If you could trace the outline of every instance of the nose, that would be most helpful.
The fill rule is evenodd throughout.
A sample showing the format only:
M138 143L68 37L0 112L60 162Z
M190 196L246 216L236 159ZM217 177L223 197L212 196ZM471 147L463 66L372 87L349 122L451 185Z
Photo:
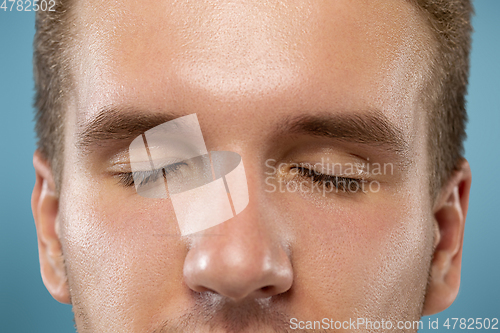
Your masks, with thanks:
M197 292L212 291L237 302L249 298L264 298L283 293L291 288L293 279L293 271L289 256L285 248L280 242L280 235L273 234L256 215L256 210L251 201L246 209L235 217L192 238L192 244L186 256L183 272L186 284L193 290Z

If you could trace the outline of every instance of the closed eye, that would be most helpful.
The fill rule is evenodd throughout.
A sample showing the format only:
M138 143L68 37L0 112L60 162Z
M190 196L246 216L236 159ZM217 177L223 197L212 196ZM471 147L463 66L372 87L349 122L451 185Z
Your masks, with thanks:
M119 182L122 186L129 187L133 186L137 183L139 186L143 186L148 184L148 183L157 181L158 179L162 177L166 180L167 175L177 172L183 166L187 166L187 163L183 162L178 162L159 169L141 171L122 173L117 174Z
M363 188L362 183L367 181L363 179L361 179L344 177L331 175L320 173L314 170L304 167L299 166L291 168L291 170L295 170L296 174L302 178L306 178L310 180L314 183L324 187L328 190L330 190L333 188L337 189L338 191L355 193L356 192Z

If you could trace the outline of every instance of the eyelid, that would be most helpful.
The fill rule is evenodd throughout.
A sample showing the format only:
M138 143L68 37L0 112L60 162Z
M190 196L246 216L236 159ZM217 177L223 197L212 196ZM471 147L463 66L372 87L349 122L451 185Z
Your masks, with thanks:
M167 168L168 167L174 165L178 163L183 162L187 165L189 164L189 160L183 160L179 158L171 158L165 159L155 160L154 166L155 165L157 166L153 168L150 161L135 161L131 163L130 160L124 161L117 161L113 163L110 168L112 171L125 173L130 172L140 172L153 171L157 169ZM132 169L132 163L134 167Z
M332 164L327 164L324 168L325 164L319 163L312 164L310 163L299 163L297 167L305 168L314 172L320 174L333 177L339 177L357 179L366 179L370 178L371 174L367 172L363 165L358 163L333 163L332 167L330 167Z
M169 165L162 167L153 169L133 171L121 172L116 175L119 179L120 183L126 186L130 186L134 185L136 176L134 178L134 173L141 175L144 179L148 179L147 184L152 176L155 181L159 177L164 177L169 174L177 171L180 166L188 164L184 161L180 161L182 162L173 163ZM172 170L173 167L176 170Z
M294 179L301 178L306 178L313 183L317 183L326 188L336 188L335 193L343 193L354 194L363 188L358 184L364 183L368 180L361 178L353 178L331 175L323 174L308 168L298 166L300 167L292 167L298 170L296 175L294 175ZM355 190L351 190L354 183L356 186Z

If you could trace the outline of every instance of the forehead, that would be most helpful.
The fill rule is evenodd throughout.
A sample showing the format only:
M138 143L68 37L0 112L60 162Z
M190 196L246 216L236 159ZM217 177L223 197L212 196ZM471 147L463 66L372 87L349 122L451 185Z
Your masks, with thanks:
M319 110L326 111L377 109L403 128L415 127L411 124L419 91L423 83L422 73L426 62L424 27L414 7L405 1L341 1L322 0L302 1L208 1L125 1L120 3L89 1L79 3L77 24L81 64L76 70L79 120L90 120L102 106L116 104L140 104L141 108L161 109L165 107L204 113L202 109L221 108L264 110L272 108L275 113Z

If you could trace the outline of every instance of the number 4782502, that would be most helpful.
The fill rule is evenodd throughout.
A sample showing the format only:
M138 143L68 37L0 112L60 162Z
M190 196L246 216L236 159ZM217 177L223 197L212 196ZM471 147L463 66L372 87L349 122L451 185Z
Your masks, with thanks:
M498 330L498 322L499 322L498 318L447 318L443 325L447 329L451 329L472 330L476 329L479 330L483 329L487 330L491 329L494 330Z
M31 11L55 11L56 4L55 0L3 0L3 1L0 7L0 10L7 11L19 11L17 12L24 11L28 12Z

